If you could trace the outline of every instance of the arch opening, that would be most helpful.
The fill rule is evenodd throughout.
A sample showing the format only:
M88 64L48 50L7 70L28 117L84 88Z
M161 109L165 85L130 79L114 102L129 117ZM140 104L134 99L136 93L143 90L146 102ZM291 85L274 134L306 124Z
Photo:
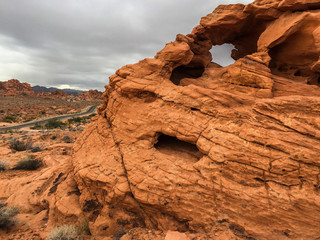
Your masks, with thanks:
M228 66L234 63L236 61L231 57L232 51L232 50L236 49L234 45L230 43L226 43L221 45L216 45L211 48L210 52L212 56L214 62L224 67Z

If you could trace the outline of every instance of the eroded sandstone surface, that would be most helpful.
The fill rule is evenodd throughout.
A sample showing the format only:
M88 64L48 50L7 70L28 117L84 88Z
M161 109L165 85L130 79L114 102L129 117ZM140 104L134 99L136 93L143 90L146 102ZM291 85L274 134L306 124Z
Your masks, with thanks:
M78 100L95 101L100 101L103 99L102 95L103 93L97 90L90 90L86 92L84 92L80 94L75 98Z
M104 94L104 102L95 121L89 125L75 144L72 162L65 162L63 166L63 178L58 176L59 170L55 169L52 177L35 197L28 199L34 206L38 204L50 210L48 226L86 216L89 220L91 235L98 237L115 235L119 229L146 228L165 231L170 230L191 233L201 233L216 239L316 239L320 234L319 224L320 220L319 172L320 162L320 59L320 0L289 0L258 0L246 6L241 4L221 6L201 19L200 25L194 28L193 32L185 36L180 34L152 59L145 59L136 64L123 66L112 76ZM211 47L231 42L235 48L231 54L236 61L225 68L212 61ZM19 198L15 195L10 198L12 205ZM72 188L78 191L72 195Z
M185 36L179 35L152 59L145 59L136 64L124 66L112 76L104 94L104 103L100 110L100 116L85 132L75 147L74 167L76 180L79 185L81 202L94 201L100 208L95 221L96 231L101 232L104 225L116 224L114 215L121 214L126 216L128 227L137 224L157 228L184 231L208 231L222 222L228 222L237 236L260 239L302 238L309 239L320 235L318 226L320 205L319 199L320 107L319 69L320 35L320 1L257 1L247 6L239 4L219 7L212 13L202 18L199 26L195 27L192 33ZM236 47L232 52L235 63L224 68L211 61L210 48L224 43L231 43Z

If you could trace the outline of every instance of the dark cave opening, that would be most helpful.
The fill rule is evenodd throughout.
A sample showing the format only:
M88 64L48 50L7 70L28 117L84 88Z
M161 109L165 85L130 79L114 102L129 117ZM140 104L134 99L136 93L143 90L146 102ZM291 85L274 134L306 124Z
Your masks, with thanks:
M204 71L205 70L203 66L195 66L183 65L178 67L173 70L170 78L171 82L175 84L176 85L180 85L180 81L185 78L189 78L196 79L202 76L202 75Z
M314 71L310 68L319 58L318 52L314 51L304 52L299 49L295 49L295 51L291 51L297 41L296 39L306 39L304 35L303 37L300 32L296 32L290 36L282 43L270 49L269 54L271 60L269 66L271 73L277 76L290 79L297 82L310 85L314 85L319 87L319 73ZM306 44L312 44L307 42Z
M197 161L204 155L199 150L196 145L191 143L180 140L175 137L169 136L164 134L160 134L154 146L158 151L167 155L173 155L178 156L186 161L198 162Z

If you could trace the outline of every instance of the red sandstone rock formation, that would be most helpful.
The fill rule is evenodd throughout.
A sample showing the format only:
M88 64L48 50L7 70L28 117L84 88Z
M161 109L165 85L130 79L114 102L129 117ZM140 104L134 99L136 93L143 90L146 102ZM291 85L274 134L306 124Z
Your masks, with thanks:
M103 225L116 226L116 216L125 216L129 229L134 223L143 224L155 228L185 231L210 231L213 227L226 222L235 235L249 239L282 239L288 236L295 239L311 239L320 235L320 215L314 214L320 210L319 191L320 115L319 59L320 43L320 1L257 1L247 6L241 4L218 7L214 12L204 17L192 33L185 36L179 35L152 59L145 59L136 64L124 66L112 76L104 94L104 103L100 110L100 116L84 133L75 146L74 164L76 180L79 185L81 205L93 201L99 213L94 223L93 233L103 234ZM225 68L211 62L210 47L231 42L235 47L231 55L237 62ZM104 232L110 232L114 228L109 228Z
M188 238L191 231L205 234L210 239L315 239L320 236L319 220L320 117L319 57L320 47L320 1L258 0L246 6L239 4L219 7L212 13L203 18L190 35L179 35L152 59L145 59L136 64L124 66L112 76L104 94L104 102L95 121L84 132L75 144L72 164L67 160L60 166L54 166L52 171L42 171L31 186L17 181L8 182L6 190L0 197L10 196L8 202L13 205L21 205L27 209L48 209L49 226L87 216L92 235L98 237L116 234L119 228L129 229L138 227L185 232ZM209 51L213 45L217 45L231 42L235 47L231 56L237 61L230 66L222 67L211 61L212 57ZM17 191L17 186L23 186L23 191Z
M102 94L103 93L97 90L90 90L86 92L84 92L80 94L76 97L77 100L94 101L101 101L103 99Z
M15 79L12 79L5 82L0 82L0 95L7 96L27 95L35 95L35 93L30 84L26 83L20 83L20 81Z
M38 92L36 96L38 97L42 97L56 99L68 99L73 97L73 95L69 95L61 90L56 90L52 92Z

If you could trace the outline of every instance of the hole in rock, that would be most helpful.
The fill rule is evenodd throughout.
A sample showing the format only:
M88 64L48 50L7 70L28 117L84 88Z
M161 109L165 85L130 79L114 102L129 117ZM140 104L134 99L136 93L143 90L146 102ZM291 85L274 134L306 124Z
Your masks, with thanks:
M231 57L231 53L233 49L235 49L234 45L232 44L226 43L222 45L217 45L212 47L210 51L211 55L212 53L213 62L214 62L224 67L228 66L234 63L236 61Z
M202 76L203 73L205 69L204 68L201 64L194 65L188 64L190 65L186 65L180 66L174 69L170 78L171 82L175 84L176 85L180 85L180 81L184 78L189 78L196 79Z
M294 73L294 76L301 76L301 72L302 71L298 70Z
M197 162L203 155L196 146L195 144L190 143L180 140L175 137L170 136L163 134L162 134L158 137L157 142L154 146L157 150L167 155L175 156L180 159L182 159L185 161Z
M314 44L312 35L308 33L308 34L301 31L297 31L297 32L289 36L285 41L278 45L270 49L269 53L271 60L269 67L271 70L272 74L293 80L293 81L306 84L320 86L317 80L319 76L319 73L313 72L310 68L311 65L319 59L319 55L317 51L314 47ZM299 48L295 47L301 42L305 43L304 44L303 48Z

